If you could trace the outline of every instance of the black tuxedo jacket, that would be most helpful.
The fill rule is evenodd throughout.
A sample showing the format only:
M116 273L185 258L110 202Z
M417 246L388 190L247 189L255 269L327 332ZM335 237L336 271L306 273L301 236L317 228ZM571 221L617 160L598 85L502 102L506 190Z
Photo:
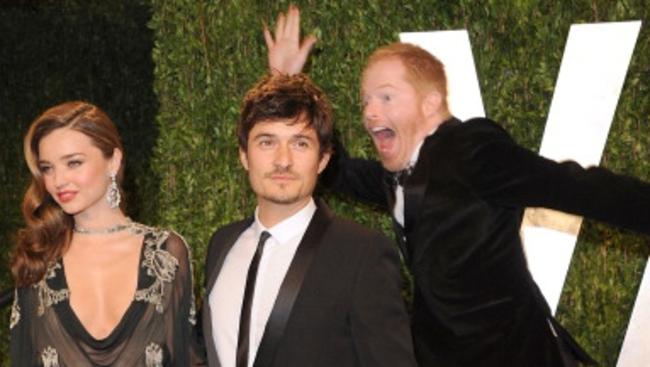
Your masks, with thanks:
M395 225L402 252L415 281L412 327L417 358L421 366L498 366L553 367L574 365L576 359L588 363L593 362L553 318L549 308L528 270L519 234L523 211L527 207L544 207L584 216L642 232L650 231L650 186L635 179L616 175L602 168L595 167L584 169L574 162L556 163L518 146L503 129L488 119L474 119L463 123L453 118L441 125L423 144L416 165L404 184L405 206L405 228ZM353 159L339 146L320 182L334 190L380 206L392 212L394 189L392 177L377 161Z
M321 201L308 227L282 284L264 333L255 361L254 367L273 366L277 367L334 366L387 366L416 366L408 320L403 300L400 296L401 282L397 252L386 237L352 222L335 217ZM251 225L253 219L249 218L224 227L216 232L210 241L206 263L206 290L202 308L202 323L209 363L212 367L220 365L214 343L208 298L227 254L242 232Z

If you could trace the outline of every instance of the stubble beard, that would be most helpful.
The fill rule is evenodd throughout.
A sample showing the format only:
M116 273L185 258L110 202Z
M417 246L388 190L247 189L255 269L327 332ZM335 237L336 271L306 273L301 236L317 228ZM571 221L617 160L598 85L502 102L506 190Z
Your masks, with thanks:
M297 203L301 200L299 187L295 193L287 192L291 184L283 183L279 183L277 192L265 193L261 193L260 197L265 200L271 203L278 205L289 205ZM279 169L265 175L265 179L272 180L272 176L275 174L290 174L298 180L299 176L290 170ZM272 185L276 185L274 182Z

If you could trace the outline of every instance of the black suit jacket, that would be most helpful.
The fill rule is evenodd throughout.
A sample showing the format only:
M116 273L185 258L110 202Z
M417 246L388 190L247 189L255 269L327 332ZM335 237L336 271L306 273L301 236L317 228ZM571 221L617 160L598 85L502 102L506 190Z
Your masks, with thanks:
M416 366L405 306L400 296L401 284L397 253L387 238L378 232L372 231L352 222L335 217L321 201L310 223L282 284L264 333L255 362L255 367L270 366L283 367L328 366L387 366ZM220 366L216 349L214 345L208 298L227 254L239 236L252 222L252 217L220 229L212 236L206 261L206 290L202 308L202 320L209 365ZM305 257L305 248L313 253Z
M453 118L441 125L434 134L426 138L413 171L404 184L405 202L405 227L395 226L402 250L415 282L412 328L416 353L420 366L501 366L552 367L573 365L575 359L588 363L593 362L556 321L528 270L519 233L524 207L545 207L580 215L647 233L650 229L650 186L635 179L616 175L602 168L595 167L584 169L574 162L556 163L518 146L502 128L488 119L474 119L463 123ZM335 190L378 205L388 210L393 206L394 189L390 174L382 168L379 162L349 158L341 146L321 179L321 183Z

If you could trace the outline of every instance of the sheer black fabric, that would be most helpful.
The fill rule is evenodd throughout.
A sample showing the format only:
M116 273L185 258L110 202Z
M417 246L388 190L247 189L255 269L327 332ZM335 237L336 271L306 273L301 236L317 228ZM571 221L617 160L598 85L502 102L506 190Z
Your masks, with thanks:
M193 291L190 252L184 240L175 233L138 225L138 229L144 236L138 273L138 284L134 299L116 327L106 338L99 340L92 337L83 326L69 305L70 296L61 259L49 267L44 279L31 286L17 289L10 322L11 338L10 356L13 366L75 367L96 366L185 366L204 365L199 352L195 330L196 317Z

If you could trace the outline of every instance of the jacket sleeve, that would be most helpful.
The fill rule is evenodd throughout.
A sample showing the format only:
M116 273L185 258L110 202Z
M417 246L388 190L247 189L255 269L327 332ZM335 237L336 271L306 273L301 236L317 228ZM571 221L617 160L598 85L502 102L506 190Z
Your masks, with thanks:
M358 352L360 366L369 367L405 367L416 366L408 317L403 299L401 295L401 280L397 252L386 237L377 233L366 245L366 253L361 262L355 283L352 310L350 320L355 346Z
M321 175L319 181L322 186L329 190L369 204L377 205L381 208L386 209L389 207L384 189L384 179L385 171L379 162L374 160L355 158L351 158L339 139L335 137L333 154L327 167Z
M453 141L458 141L456 154L461 180L481 198L497 205L520 207L544 207L582 216L644 233L650 233L650 185L635 178L615 174L601 167L584 168L574 161L556 162L545 158L516 144L505 131L489 120L481 119L467 121L461 130L464 132Z

